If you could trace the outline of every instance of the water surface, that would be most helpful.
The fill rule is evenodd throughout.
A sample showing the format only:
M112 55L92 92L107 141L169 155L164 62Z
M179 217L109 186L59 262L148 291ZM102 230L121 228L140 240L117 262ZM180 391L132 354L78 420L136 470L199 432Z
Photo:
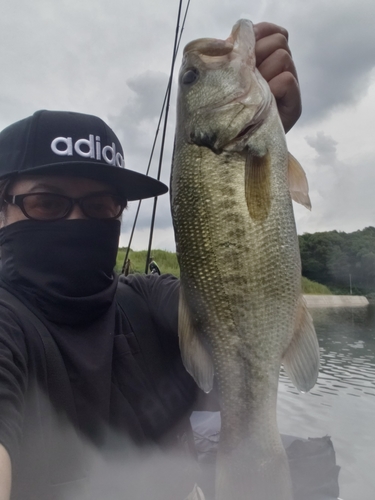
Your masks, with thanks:
M344 308L316 309L311 310L321 349L321 367L317 384L309 394L300 394L282 371L280 381L278 411L280 432L306 438L330 435L336 452L336 460L341 469L339 478L340 486L340 497L344 500L374 500L375 495L375 313L375 304L365 307L348 309Z

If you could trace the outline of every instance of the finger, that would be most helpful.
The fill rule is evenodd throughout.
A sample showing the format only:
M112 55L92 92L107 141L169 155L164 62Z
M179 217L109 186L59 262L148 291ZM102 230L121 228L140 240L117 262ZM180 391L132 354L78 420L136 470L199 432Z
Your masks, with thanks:
M255 46L255 50L257 65L261 64L267 58L278 49L282 49L292 55L289 47L288 42L284 35L277 33L261 39L257 42Z
M268 82L281 73L288 72L292 74L297 81L298 79L297 72L292 58L290 53L283 48L279 48L274 51L266 58L264 60L259 62L257 58L257 63L258 69L264 78Z
M257 41L263 38L277 33L282 34L288 41L288 31L284 28L278 25L271 23L266 22L262 22L254 25L254 30L255 36Z
M301 115L302 110L300 90L298 82L292 73L288 72L285 72L278 75L269 82L270 90L274 94L278 108L279 113L286 133L291 129Z

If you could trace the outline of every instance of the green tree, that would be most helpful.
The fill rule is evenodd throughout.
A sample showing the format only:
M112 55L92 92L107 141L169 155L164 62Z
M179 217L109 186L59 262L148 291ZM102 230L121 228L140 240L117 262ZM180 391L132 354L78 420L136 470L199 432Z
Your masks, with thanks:
M368 293L375 292L375 266L374 262L375 248L375 227L369 227L350 233L334 231L306 234L299 236L303 276L336 289L338 293L347 293L349 285L349 274L355 287L355 293Z

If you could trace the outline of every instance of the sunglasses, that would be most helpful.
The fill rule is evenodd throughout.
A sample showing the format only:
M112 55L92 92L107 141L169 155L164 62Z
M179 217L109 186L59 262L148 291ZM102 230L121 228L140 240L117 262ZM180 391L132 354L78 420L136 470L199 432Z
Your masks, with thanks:
M53 193L41 192L16 195L8 195L4 197L4 201L9 204L18 206L27 218L35 220L54 221L68 217L77 203L82 212L87 218L94 219L117 219L122 213L127 204L127 200L117 195L111 193L105 192L94 193L80 198L72 198L64 195Z

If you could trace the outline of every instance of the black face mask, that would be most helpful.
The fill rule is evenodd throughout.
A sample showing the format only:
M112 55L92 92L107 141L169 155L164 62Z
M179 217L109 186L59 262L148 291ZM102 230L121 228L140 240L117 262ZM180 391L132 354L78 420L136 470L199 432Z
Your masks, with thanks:
M2 264L1 277L4 283L20 296L28 300L41 311L46 318L57 323L72 324L90 322L105 312L112 303L116 289L117 279L113 271L115 265L121 224L119 220L95 220L75 219L50 222L23 220L0 229L0 237Z

